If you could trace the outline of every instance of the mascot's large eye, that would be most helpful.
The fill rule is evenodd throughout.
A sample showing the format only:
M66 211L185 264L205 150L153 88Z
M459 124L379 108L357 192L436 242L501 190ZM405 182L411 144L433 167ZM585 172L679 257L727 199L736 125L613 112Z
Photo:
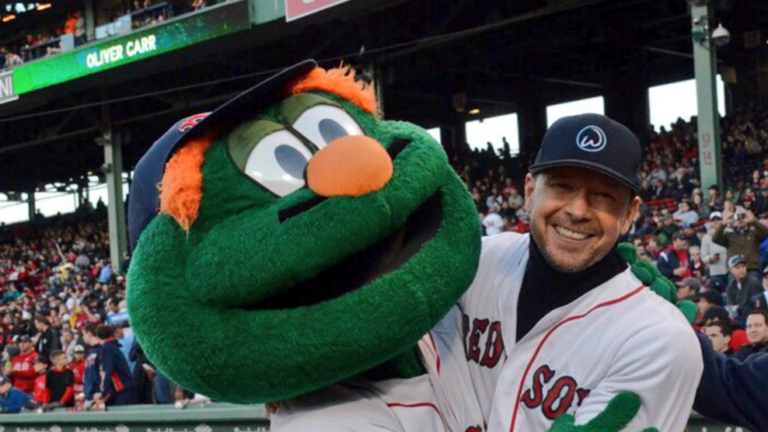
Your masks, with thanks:
M296 136L285 130L281 130L266 136L256 145L247 158L244 170L246 174L273 193L279 196L285 196L305 186L304 171L308 161L312 156L311 152Z
M363 130L352 116L342 109L328 105L319 105L309 109L300 115L293 125L293 128L303 135L319 148L323 147L334 140L341 137L351 135L364 135Z

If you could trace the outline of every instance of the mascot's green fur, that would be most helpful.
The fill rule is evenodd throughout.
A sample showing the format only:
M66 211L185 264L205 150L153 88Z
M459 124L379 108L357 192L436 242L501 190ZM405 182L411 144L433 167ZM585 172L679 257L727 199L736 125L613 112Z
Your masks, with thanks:
M138 339L153 362L176 383L216 399L242 403L275 401L306 393L367 371L398 376L422 374L412 348L446 313L472 281L479 257L481 231L473 204L438 143L422 129L408 123L384 121L352 101L355 91L333 93L335 86L318 86L327 90L310 90L279 99L286 89L270 97L276 102L251 113L250 118L212 138L202 163L202 188L198 214L186 231L177 217L164 212L152 221L141 236L130 268L128 297L130 317ZM282 133L294 136L281 136L285 158L263 171L282 169L306 152L324 151L321 123L330 120L338 124L353 120L364 133L389 151L394 171L384 188L364 195L320 197L310 186L279 197L297 180L292 176L285 186L251 177L244 172L249 155L270 144L270 136ZM297 131L296 120L309 112L302 131ZM326 123L333 139L344 135ZM298 87L291 81L286 88ZM397 361L381 366L395 357Z
M276 401L301 395L361 374L371 379L415 376L424 373L413 347L441 319L471 283L479 261L481 231L473 202L436 141L416 125L379 119L372 89L355 82L353 74L344 70L323 71L307 61L230 102L173 141L159 160L162 189L157 217L156 178L135 180L149 184L145 192L134 184L131 201L148 200L149 222L130 234L140 236L129 274L128 304L133 328L148 357L173 381L218 400L244 403ZM594 424L576 427L566 415L553 425L553 431L619 431L640 409L635 395L622 394ZM621 251L640 279L673 302L675 289L651 267L639 263L631 248Z

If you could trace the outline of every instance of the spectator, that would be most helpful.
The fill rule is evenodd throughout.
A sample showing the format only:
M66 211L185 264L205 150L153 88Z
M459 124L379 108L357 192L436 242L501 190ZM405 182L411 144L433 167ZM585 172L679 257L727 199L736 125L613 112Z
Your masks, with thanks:
M699 311L700 319L707 311L707 310L713 306L723 306L722 294L716 290L708 289L710 290L702 291L697 297L697 307Z
M34 384L37 374L34 369L34 363L39 354L33 349L33 345L31 339L25 335L19 338L19 343L20 353L11 359L11 369L5 374L13 380L13 386L25 393L30 394L33 392Z
M100 366L99 362L100 352L102 340L96 336L96 330L99 324L95 323L89 323L84 328L83 333L85 342L90 346L86 358L86 363L83 381L83 392L87 401L93 401L101 386Z
M37 315L35 318L35 326L39 333L36 346L37 353L45 358L49 358L53 351L61 349L61 342L50 322L44 315Z
M687 249L688 245L683 233L677 231L673 236L673 243L671 247L661 253L657 262L657 267L661 273L663 275L674 282L680 282L692 275L690 267L690 260Z
M490 236L498 234L502 232L504 228L504 223L502 218L498 213L498 206L494 204L489 210L488 214L482 218L482 223L485 229L486 236Z
M753 211L760 217L765 217L768 213L768 186L764 185L760 188L760 195L756 197L756 199L753 205Z
M18 54L5 47L1 47L0 51L5 59L4 68L10 68L24 64L23 60Z
M77 341L74 336L73 332L69 329L63 329L62 332L60 345L62 350L67 354L68 361L72 361L74 358L74 351Z
M717 306L712 306L703 314L701 322L703 326L707 326L713 323L720 322L731 325L732 331L732 335L730 345L732 351L736 353L740 351L741 348L749 344L749 341L746 333L743 329L734 327L727 311L723 307Z
M512 210L516 211L521 208L524 204L524 198L521 196L516 188L512 187L510 193L508 200L509 205Z
M26 404L30 397L12 385L11 380L4 376L0 376L0 413L19 413Z
M74 349L74 359L69 365L69 369L72 370L74 378L74 383L73 388L75 395L83 393L83 385L85 374L86 363L84 346L77 344Z
M66 353L60 350L52 351L50 358L52 366L46 373L46 386L49 391L50 397L50 401L44 409L51 409L59 407L69 407L73 406L74 400L74 372L67 367L68 363Z
M108 405L129 405L135 403L135 392L132 375L127 362L123 354L120 349L120 345L115 338L115 329L105 325L100 325L96 330L96 335L102 342L99 356L100 374L102 378L100 397L93 397Z
M730 346L730 344L732 337L732 330L729 324L721 322L715 322L705 327L705 333L712 343L713 349L717 352L730 356L734 354Z
M718 244L726 248L729 258L738 255L743 256L746 262L747 268L756 278L760 278L759 246L768 236L768 228L757 220L752 212L740 210L734 213L727 210L723 214L723 224L718 227L713 234L713 241ZM729 232L725 231L726 226L734 228Z
M691 208L691 204L688 200L684 200L680 202L677 211L673 214L673 218L678 221L682 225L692 225L697 223L699 219L698 213Z
M726 248L714 242L712 238L713 233L722 225L722 214L719 212L713 212L709 215L712 222L711 227L703 238L701 245L701 253L702 261L707 264L709 272L710 281L719 281L721 287L727 286L727 276L728 270L726 264L727 256L727 252Z
M698 294L701 289L701 284L699 280L693 277L689 277L680 282L676 283L677 287L677 295L678 301L685 300L693 300Z
M709 194L707 201L707 205L714 210L722 209L724 204L724 199L720 196L718 187L716 185L712 185L708 190Z
M50 403L51 399L50 391L47 384L47 370L48 364L47 360L39 356L35 361L34 368L37 375L34 384L34 390L32 395L32 399L29 404L28 408L36 410Z
M729 267L734 280L729 284L726 291L729 305L735 313L737 323L743 325L744 321L749 313L752 309L752 298L763 291L762 284L748 272L745 258L740 255L735 255L729 259Z
M759 352L768 352L768 311L752 311L747 318L747 336L750 344L743 347L738 353L736 359L743 360L752 355Z
M703 262L701 258L701 254L699 246L689 246L690 265L692 276L700 281L704 281L708 280L708 271L707 267Z

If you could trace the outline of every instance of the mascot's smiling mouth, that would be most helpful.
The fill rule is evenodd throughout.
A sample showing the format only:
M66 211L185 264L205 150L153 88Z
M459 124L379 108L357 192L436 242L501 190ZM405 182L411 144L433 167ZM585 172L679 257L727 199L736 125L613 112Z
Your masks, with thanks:
M254 305L240 308L253 311L262 310L290 309L313 305L336 298L365 286L374 280L398 269L416 254L438 232L442 219L442 195L438 191L411 214L404 225L382 240L357 253L350 256L341 262L323 271L311 279Z

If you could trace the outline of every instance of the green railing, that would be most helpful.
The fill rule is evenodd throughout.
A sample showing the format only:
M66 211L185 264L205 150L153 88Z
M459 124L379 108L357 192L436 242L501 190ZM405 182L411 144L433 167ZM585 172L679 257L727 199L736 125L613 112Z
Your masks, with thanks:
M152 405L110 408L107 412L69 412L61 410L43 414L29 413L0 415L0 432L268 432L269 424L263 404L248 406L216 403L204 405L191 405L184 409L177 409L172 405Z
M0 432L269 432L269 422L263 405L253 405L249 406L216 403L205 405L193 405L181 410L169 405L157 406L151 405L113 408L105 412L90 412L78 413L61 410L44 414L29 413L0 415ZM750 432L745 429L712 421L695 413L691 415L688 427L688 432Z

